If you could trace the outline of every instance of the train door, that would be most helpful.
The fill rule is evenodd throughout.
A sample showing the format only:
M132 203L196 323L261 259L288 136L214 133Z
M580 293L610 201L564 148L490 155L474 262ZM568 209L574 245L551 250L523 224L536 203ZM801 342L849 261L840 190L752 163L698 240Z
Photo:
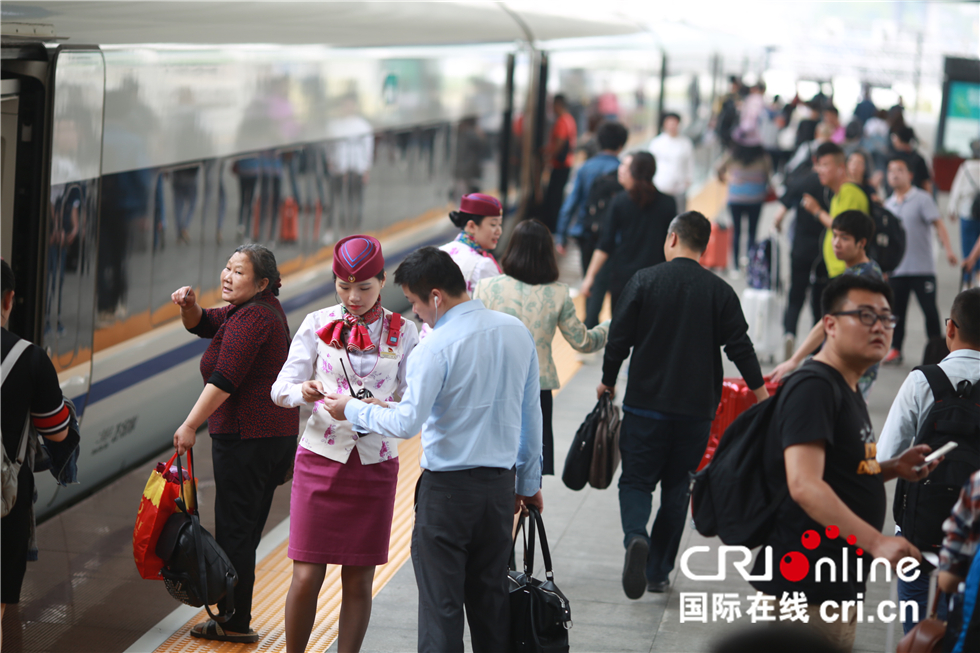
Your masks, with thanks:
M12 331L44 347L57 370L64 395L72 399L82 415L91 377L99 195L101 168L105 68L101 52L96 47L62 47L54 50L35 44L28 47L4 48L3 66L2 157L2 250L17 276L17 301L9 324Z
M3 258L11 265L16 279L14 307L7 326L10 331L34 342L40 342L38 319L39 296L41 291L40 271L43 265L41 242L43 229L41 202L46 182L45 153L47 147L45 129L49 79L49 63L47 50L40 44L19 44L9 48L5 42L2 51L2 123L0 133L0 148L2 152L2 226L0 240Z
M53 59L53 93L50 111L50 183L44 211L46 226L43 303L40 307L41 339L58 372L64 394L74 400L79 413L83 415L91 377L97 275L98 225L102 160L105 66L102 53L97 47L62 47L57 50Z

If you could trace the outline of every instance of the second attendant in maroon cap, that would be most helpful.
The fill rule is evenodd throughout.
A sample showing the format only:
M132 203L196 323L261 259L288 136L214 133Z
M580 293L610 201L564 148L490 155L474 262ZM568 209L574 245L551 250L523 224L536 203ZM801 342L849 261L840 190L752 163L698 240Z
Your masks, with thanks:
M384 260L380 243L373 237L355 234L338 242L334 249L333 266L336 294L342 303L310 313L296 332L287 360L272 388L272 398L279 406L292 407L308 404L313 410L297 446L290 509L290 533L288 555L294 561L292 579L286 602L285 634L288 651L305 651L316 616L317 599L328 564L341 565L343 607L339 624L339 650L358 650L370 618L375 566L387 562L398 467L397 440L374 433L355 433L350 422L334 420L320 402L326 393L346 393L384 407L396 404L406 391L406 359L418 341L417 325L382 307L380 297L385 281Z
M466 281L468 292L471 296L480 279L501 275L501 269L494 257L490 252L495 249L502 233L502 206L497 198L481 193L472 193L461 197L459 210L451 212L449 216L454 225L460 228L461 232L456 239L440 247L449 254L460 268Z

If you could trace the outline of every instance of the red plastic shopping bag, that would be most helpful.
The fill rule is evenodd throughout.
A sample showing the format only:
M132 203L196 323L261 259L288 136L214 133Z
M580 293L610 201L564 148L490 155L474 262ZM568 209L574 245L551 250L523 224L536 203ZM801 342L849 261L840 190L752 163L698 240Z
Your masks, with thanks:
M159 463L152 472L144 489L139 508L133 534L133 547L135 563L142 578L148 579L163 580L160 572L165 562L155 554L156 544L166 521L176 510L175 500L181 493L178 471L174 463L177 458L177 453L166 463ZM193 503L195 494L191 485L193 473L184 471L184 497ZM196 506L188 506L192 511Z

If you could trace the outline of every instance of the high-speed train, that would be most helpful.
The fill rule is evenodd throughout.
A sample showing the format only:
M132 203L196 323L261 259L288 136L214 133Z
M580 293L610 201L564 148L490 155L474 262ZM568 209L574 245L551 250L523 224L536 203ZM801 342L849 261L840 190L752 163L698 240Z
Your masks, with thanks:
M533 170L544 124L544 79L557 84L590 76L580 40L574 49L575 70L548 69L542 43L559 53L561 40L636 32L632 25L535 15L490 3L406 8L414 3L319 3L5 2L2 7L2 254L17 274L17 298L9 329L43 346L56 366L64 394L74 401L81 419L80 485L58 488L47 474L38 476L38 517L47 516L163 450L201 389L198 360L208 343L184 331L169 295L181 285L194 285L203 305L219 304L219 272L234 248L242 242L264 242L274 250L284 277L281 300L294 327L307 312L335 300L327 262L333 241L353 232L369 232L382 238L390 267L418 246L448 241L455 234L444 216L452 198L476 188L511 196L511 206L532 203L536 181ZM648 128L653 109L642 101L662 89L660 52L631 41L647 58L630 57L630 83L640 90L623 103L635 126ZM519 112L529 116L519 140L509 127Z

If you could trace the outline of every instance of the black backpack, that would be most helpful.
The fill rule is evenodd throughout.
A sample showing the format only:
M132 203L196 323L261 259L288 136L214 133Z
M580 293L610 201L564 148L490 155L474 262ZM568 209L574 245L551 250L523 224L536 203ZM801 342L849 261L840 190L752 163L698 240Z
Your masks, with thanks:
M875 235L867 250L868 257L876 261L884 273L888 273L894 270L901 262L906 250L906 232L900 219L879 203L873 202L869 199L870 214L875 224Z
M980 469L980 384L962 380L955 389L948 377L938 365L927 365L914 368L925 375L935 398L934 404L921 422L914 444L928 444L934 451L951 440L957 442L958 447L946 454L943 462L922 481L914 482L898 479L893 510L895 521L901 528L904 537L921 550L938 552L943 539L942 524L949 516L963 486L974 472Z
M591 186L586 200L585 211L582 221L583 231L588 232L590 231L597 236L610 203L615 195L624 189L618 180L617 171L615 171L596 177Z
M226 554L200 522L198 511L188 512L185 497L176 499L178 510L165 522L154 551L165 562L161 574L166 588L173 598L192 607L205 607L209 616L218 623L225 623L234 616L234 589L240 578ZM209 607L222 600L226 598L224 611L216 616ZM177 462L178 475L182 494L184 486L181 462L178 455ZM188 454L190 476L193 480L192 455L189 449ZM192 481L194 496L194 506L200 506L196 494L196 481Z
M767 472L766 460L782 449L779 434L770 432L770 425L777 409L779 397L789 385L807 377L819 377L831 381L834 393L835 415L839 410L841 399L837 381L831 378L819 367L806 366L789 377L773 396L749 408L735 419L724 432L714 456L707 466L692 476L692 514L697 532L706 537L718 536L724 544L752 548L765 544L772 530L778 512L789 493L784 470L780 478L772 478Z

